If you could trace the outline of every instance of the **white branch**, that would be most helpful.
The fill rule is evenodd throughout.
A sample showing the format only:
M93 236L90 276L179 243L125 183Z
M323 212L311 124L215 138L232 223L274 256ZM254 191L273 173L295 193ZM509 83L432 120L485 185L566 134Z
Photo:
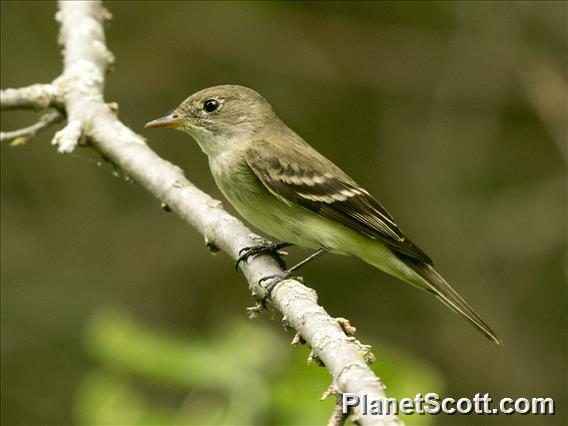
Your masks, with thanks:
M26 142L33 137L39 132L48 128L52 125L64 120L64 116L58 111L51 111L40 117L40 119L35 123L27 127L9 132L0 132L0 142L9 142L13 141L18 144Z
M61 106L61 100L58 95L57 90L53 84L35 84L30 86L15 89L11 88L0 91L0 100L1 110L22 109L42 110L51 107L57 107Z
M77 120L69 121L67 125L61 130L57 132L52 140L52 144L56 145L59 153L68 153L72 152L79 143L79 141L82 135L82 122Z
M206 242L226 252L234 261L242 248L253 245L258 237L221 207L221 203L200 190L187 180L180 168L158 157L146 144L143 138L135 133L118 120L112 107L104 103L103 90L106 69L112 61L112 54L107 50L102 23L109 15L98 1L83 2L61 1L57 18L61 25L60 40L64 48L64 73L53 83L64 100L69 123L58 137L61 142L67 137L71 144L59 143L59 148L71 149L84 131L93 147L175 212L204 236ZM360 353L368 352L368 347L360 344L354 337L346 335L341 325L317 304L315 291L290 278L275 287L272 296L273 305L311 347L314 355L325 365L333 379L333 388L338 393L348 392L367 396L370 400L385 398L384 386L370 369ZM277 262L267 256L260 256L240 265L253 295L264 296L264 289L258 285L259 278L280 272ZM400 424L395 416L364 415L361 406L353 411L352 420L361 425L391 425ZM36 105L30 101L26 105Z

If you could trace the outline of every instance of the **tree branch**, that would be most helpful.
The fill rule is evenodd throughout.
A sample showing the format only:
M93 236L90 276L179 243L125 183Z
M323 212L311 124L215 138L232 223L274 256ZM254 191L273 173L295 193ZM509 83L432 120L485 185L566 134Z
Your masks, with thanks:
M8 132L0 132L0 142L9 142L13 141L15 142L19 141L17 144L24 143L35 136L39 132L59 122L63 121L64 117L59 111L51 111L41 116L38 122L34 124L24 128Z
M257 236L238 220L226 212L218 201L201 191L185 178L180 168L158 157L146 144L143 138L124 125L115 115L115 108L104 103L103 92L106 71L114 58L106 47L102 22L110 16L98 1L85 2L61 1L56 17L61 25L60 39L64 49L64 73L51 85L36 85L21 89L12 89L2 92L2 109L45 107L61 96L69 121L66 127L55 136L54 142L58 144L60 152L70 152L82 136L86 136L94 148L111 161L204 236L205 242L226 252L234 261L242 248L253 245ZM316 292L291 278L276 286L272 294L273 306L283 314L285 322L297 330L298 334L311 346L313 355L323 363L333 378L332 386L336 394L347 392L374 399L385 398L384 386L374 374L360 354L369 353L369 348L345 333L341 325L317 304ZM259 256L239 265L254 296L264 296L264 289L257 284L260 278L280 272L277 262L267 256ZM353 410L352 420L361 425L389 425L400 424L396 417L364 414L361 406ZM51 94L48 102L45 96Z
M56 88L53 84L34 84L29 86L15 89L11 88L0 91L0 98L1 110L25 109L42 110L51 107L60 107L62 104Z

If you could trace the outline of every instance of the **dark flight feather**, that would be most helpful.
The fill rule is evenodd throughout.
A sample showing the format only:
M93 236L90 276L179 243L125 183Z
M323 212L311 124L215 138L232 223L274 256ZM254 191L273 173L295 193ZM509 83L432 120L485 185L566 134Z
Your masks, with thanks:
M498 344L503 344L491 328L475 311L445 280L442 276L435 271L432 267L402 253L395 254L407 265L423 278L428 285L425 289L431 292L441 301L451 309L461 315L466 319L477 329L488 338Z

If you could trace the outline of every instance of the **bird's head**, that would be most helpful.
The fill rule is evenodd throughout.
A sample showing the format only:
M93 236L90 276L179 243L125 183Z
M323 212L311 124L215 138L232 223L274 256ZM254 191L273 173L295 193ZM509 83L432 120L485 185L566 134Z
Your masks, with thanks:
M184 131L194 137L207 154L226 149L229 144L235 144L252 137L269 123L273 123L276 116L268 102L254 90L242 86L232 85L221 85L204 89L188 97L170 114L164 117L148 122L145 127L150 128L169 127Z

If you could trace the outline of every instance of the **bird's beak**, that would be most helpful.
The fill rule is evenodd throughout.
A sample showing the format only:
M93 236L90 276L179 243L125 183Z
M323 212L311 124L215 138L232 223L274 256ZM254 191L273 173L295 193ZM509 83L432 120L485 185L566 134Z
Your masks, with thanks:
M168 127L172 128L179 127L186 123L189 120L171 115L169 115L164 117L151 121L145 124L145 128L157 128Z

